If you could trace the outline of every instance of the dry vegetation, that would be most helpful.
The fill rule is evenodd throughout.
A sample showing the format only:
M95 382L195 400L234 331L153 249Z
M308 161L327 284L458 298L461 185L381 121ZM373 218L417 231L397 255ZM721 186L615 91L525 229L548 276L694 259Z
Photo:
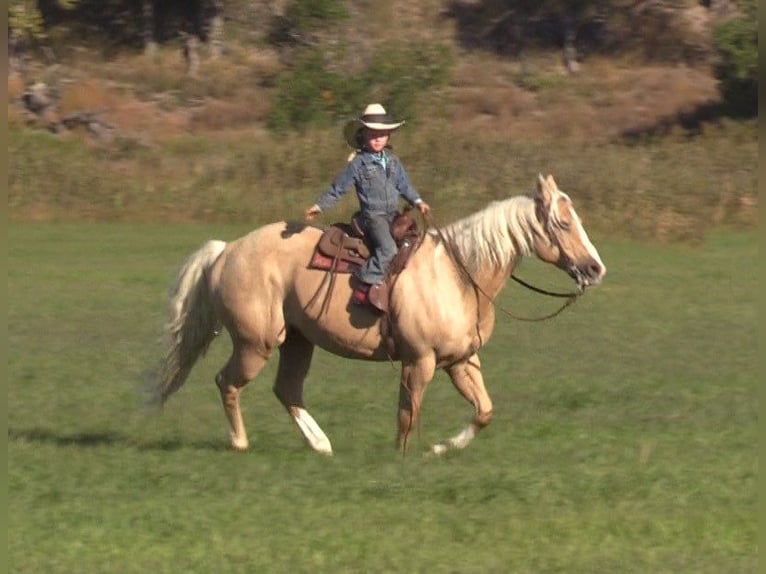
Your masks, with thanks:
M413 29L422 41L450 41L457 55L448 84L420 97L417 117L398 134L394 142L422 193L433 200L442 219L451 219L492 199L526 190L539 170L551 172L604 228L666 240L699 238L709 224L755 225L757 206L755 127L726 120L698 121L696 115L717 102L717 87L708 65L644 64L635 56L586 58L578 74L567 75L557 54L531 53L517 59L457 47L453 22L438 9L442 2L398 2L394 7L364 6L379 24L364 41L368 28L347 27L347 37L357 36L359 49L348 57L359 57L393 34ZM271 110L274 80L285 65L278 52L262 43L231 43L224 60L203 60L198 80L187 78L180 51L169 46L153 60L133 53L116 54L105 60L94 50L79 47L53 66L36 63L25 81L13 74L8 77L11 168L9 205L14 219L234 220L259 222L298 216L303 205L312 200L341 166L346 152L337 127L284 136L271 135L263 125ZM58 116L88 110L111 129L108 138L96 140L86 129L68 130L51 136L20 106L20 95L32 77L58 89ZM697 10L691 32L703 34L706 24Z
M422 100L420 124L448 122L452 131L468 134L489 130L496 137L544 138L553 133L575 141L597 139L608 142L634 131L646 130L713 102L718 98L716 82L706 67L647 65L643 66L602 58L589 59L578 75L568 76L555 55L538 55L523 63L469 52L455 65L451 84ZM158 62L147 62L143 56L125 56L116 58L98 74L83 71L90 67L72 69L60 83L60 115L82 110L96 111L103 120L113 125L126 137L139 137L158 142L184 134L197 135L228 130L259 129L270 112L270 90L259 84L262 75L275 75L277 55L262 49L243 55L241 62L205 63L199 84L193 89L184 74L180 56L169 54ZM9 115L14 117L13 125L22 122L19 101L24 82L16 73L8 76ZM178 101L181 92L214 92L214 95ZM167 88L142 95L146 84Z

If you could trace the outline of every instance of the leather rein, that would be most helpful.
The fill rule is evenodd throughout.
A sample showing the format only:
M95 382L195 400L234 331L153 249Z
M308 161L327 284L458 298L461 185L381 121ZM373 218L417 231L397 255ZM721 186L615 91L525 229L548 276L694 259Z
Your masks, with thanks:
M584 290L580 288L576 291L567 293L553 292L536 287L519 278L515 275L511 273L511 279L533 291L548 296L560 298L566 298L567 300L559 309L547 315L536 318L529 318L516 316L500 306L500 310L507 315L518 320L532 322L541 321L552 318L558 315L567 307L575 302L577 298L583 294Z

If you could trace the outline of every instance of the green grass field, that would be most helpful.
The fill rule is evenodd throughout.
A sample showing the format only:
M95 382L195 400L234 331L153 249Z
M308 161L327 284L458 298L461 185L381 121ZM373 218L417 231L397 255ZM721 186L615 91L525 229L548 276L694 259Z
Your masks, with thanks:
M552 321L525 324L499 315L496 333L482 353L485 377L496 407L493 423L464 451L438 459L421 457L429 445L463 428L471 411L440 372L426 394L421 428L406 458L393 449L398 371L390 365L349 362L318 351L306 388L309 409L333 442L335 457L326 458L310 452L270 391L276 360L244 391L243 406L252 446L247 454L229 452L224 417L213 378L229 351L228 340L218 340L159 418L142 408L142 374L159 357L166 289L182 260L208 238L234 239L244 227L201 225L12 224L8 232L9 571L17 573L150 572L366 572L638 572L756 572L757 564L756 517L757 437L756 234L718 231L697 247L651 245L593 237L609 270L604 283ZM558 304L509 284L500 302L520 314L545 314ZM546 286L564 288L569 280L551 268L528 259L519 273Z

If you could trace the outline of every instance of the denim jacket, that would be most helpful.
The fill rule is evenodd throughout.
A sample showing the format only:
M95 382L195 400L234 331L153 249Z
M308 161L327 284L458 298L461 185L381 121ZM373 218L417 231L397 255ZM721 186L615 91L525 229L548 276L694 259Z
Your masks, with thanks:
M407 173L398 157L389 150L384 149L386 167L376 158L376 154L366 151L359 152L319 198L316 203L323 211L333 206L346 192L353 182L362 212L372 214L392 214L398 211L400 195L413 205L421 199L418 193L411 184Z

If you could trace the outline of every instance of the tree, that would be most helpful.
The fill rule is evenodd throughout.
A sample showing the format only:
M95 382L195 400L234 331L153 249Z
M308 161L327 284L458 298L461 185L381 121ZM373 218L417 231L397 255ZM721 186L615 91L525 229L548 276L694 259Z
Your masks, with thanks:
M88 32L88 36L107 38L112 45L141 47L147 55L153 55L162 43L180 36L191 74L196 71L199 60L199 42L207 43L211 57L218 57L223 53L224 0L9 0L9 51L12 69L15 62L13 58L22 51L25 46L44 43L48 37L47 31L57 25L64 23L72 25L72 29Z

